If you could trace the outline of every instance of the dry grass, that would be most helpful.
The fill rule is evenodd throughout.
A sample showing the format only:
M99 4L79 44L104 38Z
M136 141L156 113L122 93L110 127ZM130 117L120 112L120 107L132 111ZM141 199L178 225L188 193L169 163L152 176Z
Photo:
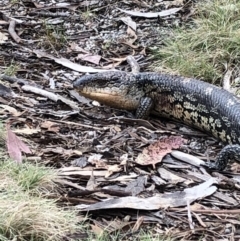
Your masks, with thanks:
M4 135L5 135L4 127L0 122L0 157L0 193L0 241L7 241L11 240L28 241L32 240L37 241L44 241L48 240L55 241L63 240L63 237L66 237L73 233L77 233L80 229L81 225L79 216L77 216L77 212L58 207L55 200L44 198L47 194L56 193L57 188L58 188L54 181L58 174L53 169L29 163L18 164L7 159L4 153L5 153Z
M18 165L9 161L5 161L0 164L0 188L1 192L0 199L0 240L10 240L14 239L21 240L34 240L38 241L45 240L59 240L63 237L79 230L78 219L75 211L67 211L62 209L57 206L54 200L43 198L41 194L47 191L53 191L54 184L54 172L44 167L36 166L29 164Z
M196 5L196 9L197 13L195 18L192 23L183 28L174 30L171 37L165 40L165 46L155 52L154 54L157 59L154 65L154 70L175 73L186 76L202 78L211 82L221 79L226 68L231 70L237 68L240 64L240 1L236 0L215 0L211 1L202 1Z
M67 45L67 39L65 35L66 30L64 26L65 25L60 25L56 26L45 22L43 25L43 27L40 32L41 35L40 40L41 38L40 46L42 46L55 52L57 52L63 48Z
M14 76L20 68L16 63L12 60L10 65L5 69L4 74L10 76Z

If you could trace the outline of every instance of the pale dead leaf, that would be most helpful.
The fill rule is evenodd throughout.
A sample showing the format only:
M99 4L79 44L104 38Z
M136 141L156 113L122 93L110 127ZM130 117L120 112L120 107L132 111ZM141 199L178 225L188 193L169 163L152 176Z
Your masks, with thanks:
M8 25L9 23L7 21L1 20L0 21L0 25Z
M185 153L178 151L172 151L171 154L175 158L190 164L191 165L197 166L198 167L205 164L205 162L195 156Z
M92 170L92 173L87 183L86 189L89 190L95 190L96 189L98 185L97 184L94 176L94 172Z
M76 167L63 167L65 168L60 168L59 171L59 176L68 176L72 175L77 176L89 176L89 178L92 174L92 170L87 170L86 168ZM94 176L97 177L104 177L106 175L107 171L102 171L103 170L99 171L94 171Z
M126 165L128 160L128 154L126 153L124 154L122 156L121 155L119 159L120 161L120 165Z
M0 32L0 44L2 44L6 43L6 42L8 39L7 34Z
M56 58L53 56L44 52L37 50L33 50L33 51L37 56L37 57L41 58L43 57L48 58L53 60L57 63L62 65L68 68L79 72L88 73L95 73L108 71L109 70L102 69L98 69L86 66L83 66L79 64L77 64L65 58ZM115 69L111 69L111 71L116 71Z
M6 143L8 152L10 157L18 163L22 163L22 152L27 154L31 153L31 151L28 146L15 135L11 130L9 125L7 125L7 132Z
M82 155L82 151L77 150L73 150L73 154L77 154L75 155L80 156Z
M95 169L103 169L107 170L108 169L108 165L106 161L107 160L102 159L100 160L96 160L90 163L94 165L95 165Z
M140 216L140 218L139 216L134 226L131 231L133 232L137 232L140 228L140 227L144 221L144 216Z
M128 208L142 210L157 210L170 207L179 207L186 206L187 202L191 203L197 200L202 199L216 192L217 187L212 185L218 183L216 178L211 178L203 183L193 187L184 189L183 191L177 191L172 193L162 194L158 194L154 196L141 198L137 197L124 197L111 199L101 202L86 206L80 205L76 207L85 212L86 211L94 210L111 209Z
M132 39L128 40L130 39L126 40L127 41L124 40L119 42L126 45L132 48L133 49L137 49L140 47L137 45L133 45L132 42L133 40ZM133 53L132 55L134 55Z
M184 0L176 0L172 1L165 1L163 2L167 9L168 8L172 6L183 6L184 4Z
M85 6L88 7L92 5L99 4L100 0L84 0L86 1L81 1L80 4L81 6Z
M20 149L18 145L18 142L16 140L16 136L13 132L9 131L7 133L7 142L6 142L9 155L12 159L18 163L22 163L22 154Z
M126 61L127 57L117 58L116 58L112 57L114 58L109 58L110 60L120 62Z
M19 134L30 135L35 134L40 132L42 131L38 128L34 129L36 128L32 128L26 127L26 128L14 130L13 132Z
M132 37L134 37L129 41L132 45L137 39L137 36L135 32L136 31L134 31L129 27L128 26L127 33L127 34L131 36Z
M131 19L132 18L128 16L126 17L122 17L121 20L135 32L137 28L136 22L135 22Z
M32 3L33 3L36 8L44 8L44 5L43 4L39 4L33 1Z
M197 210L204 210L209 209L203 205L199 203L195 203L191 205L191 211L195 212L193 211Z
M97 65L99 65L100 59L101 61L101 56L99 55L83 54L77 54L79 55L75 58L78 60L80 59L86 61L87 61L91 63L93 63Z
M96 225L90 225L92 229L92 230L94 234L95 232L96 236L101 236L103 234L104 230L95 224Z
M59 183L63 185L67 185L68 186L73 187L80 190L86 190L86 188L81 186L76 183L74 183L70 181L65 180L64 177L63 177L59 175L58 174L58 178L55 178L54 181L55 182Z
M161 178L168 181L168 184L171 184L169 183L174 184L181 183L186 181L187 180L174 174L164 168L160 167L159 169L158 167L158 172Z
M121 168L120 166L116 164L114 165L109 165L108 168L107 172L105 176L105 178L106 178L112 175L113 173L118 172L122 170L122 166Z
M74 110L79 111L79 107L78 106L75 102L64 97L60 95L53 93L52 92L41 89L41 88L30 85L25 84L25 85L21 86L22 90L33 93L46 97L54 101L55 102L61 101L67 105L68 105Z
M14 116L20 116L22 113L19 112L14 108L8 105L6 105L0 104L0 107L4 110L0 110L0 113L3 113L3 111L6 111L10 113Z
M126 61L127 57L122 57L124 58L109 58L109 60L111 60L115 62L116 63L111 63L108 65L103 66L104 69L109 69L119 66L121 63L122 65L122 62Z
M55 132L59 132L60 127L59 124L51 121L43 121L45 122L41 123L41 127L47 129L49 131Z
M113 130L117 132L120 132L121 130L120 126L114 125L112 127L111 125L111 130Z
M75 43L71 43L70 45L71 46L67 48L67 51L68 53L73 51L77 52L81 52L87 54L89 54L89 52L85 50L81 47Z
M94 154L90 156L89 155L88 162L88 163L95 164L99 163L102 157L102 155L100 154Z
M183 8L179 7L181 8L174 8L166 10L159 12L152 12L146 13L134 11L129 11L118 8L121 11L127 14L138 17L153 18L168 16L172 14L174 14L181 10Z
M120 62L112 63L108 65L103 66L102 68L108 70L116 67L120 65L123 61L118 61Z
M147 56L146 55L146 47L145 47L138 53L141 55Z

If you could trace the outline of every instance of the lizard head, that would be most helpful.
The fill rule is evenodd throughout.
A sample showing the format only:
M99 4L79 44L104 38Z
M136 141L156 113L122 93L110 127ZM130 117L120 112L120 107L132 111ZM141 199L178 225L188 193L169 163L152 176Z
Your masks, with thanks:
M90 75L86 75L76 80L73 84L74 88L79 92L79 94L91 99L97 101L101 103L115 108L129 110L135 110L139 105L140 100L143 94L136 85L135 74L118 71L107 71L99 73Z

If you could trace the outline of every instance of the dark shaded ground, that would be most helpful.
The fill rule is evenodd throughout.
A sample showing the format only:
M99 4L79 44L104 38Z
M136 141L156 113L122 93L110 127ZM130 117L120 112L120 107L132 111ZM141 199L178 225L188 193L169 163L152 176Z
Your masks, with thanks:
M137 59L142 71L148 70L152 62L149 50L162 44L164 37L170 34L172 28L189 22L195 8L192 2L178 0L172 1L90 1L61 2L3 1L0 11L0 32L1 74L14 75L17 79L10 79L11 84L3 77L1 83L13 90L15 94L8 97L1 95L0 113L5 122L10 122L12 128L30 147L33 153L29 158L60 169L68 196L61 199L83 210L82 204L100 204L99 210L91 212L93 227L106 230L110 233L121 230L119 238L128 240L139 235L139 230L143 227L154 235L170 236L180 240L221 240L237 240L239 236L239 188L240 176L232 174L239 168L234 164L222 176L217 173L208 173L203 169L178 160L169 155L155 166L136 163L137 156L148 146L156 142L161 143L158 150L150 155L150 159L162 152L161 146L174 136L181 136L185 141L180 150L207 159L213 159L220 147L219 143L211 137L177 123L152 117L149 121L132 119L132 115L124 111L116 110L82 98L72 88L72 82L83 73L98 71L94 68L116 68L127 71L132 71L126 61L127 56L132 55ZM147 208L137 199L131 199L133 203L124 198L118 209L100 210L108 207L101 201L113 198L118 201L123 197L145 197L149 208L151 203L148 198L164 194L172 194L170 208L166 208L164 202L159 201L157 210ZM217 187L210 195L207 187L202 189L201 194L195 193L193 198L178 192L198 185L217 175L218 176ZM159 12L179 7L183 8L176 13L165 17L148 18L142 17L131 17L117 8L125 10L151 12ZM16 20L15 40L8 33L8 27ZM19 81L20 77L28 82ZM86 70L84 66L93 67ZM43 89L49 92L39 92ZM187 199L190 203L187 208ZM73 63L80 64L75 67Z

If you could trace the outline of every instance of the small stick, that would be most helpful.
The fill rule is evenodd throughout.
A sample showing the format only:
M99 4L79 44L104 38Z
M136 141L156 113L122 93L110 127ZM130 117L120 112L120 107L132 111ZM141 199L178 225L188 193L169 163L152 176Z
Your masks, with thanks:
M232 70L226 70L228 71L224 74L223 81L223 89L228 90L226 91L230 91L230 86L231 88L230 81L232 74Z
M78 106L72 101L69 100L61 96L50 92L39 88L28 85L21 86L23 87L21 88L25 91L31 92L48 98L55 102L59 101L59 100L68 105L74 110L79 110Z
M11 36L15 41L15 42L19 43L23 41L22 40L17 34L15 31L16 22L15 20L11 20L9 24L9 26L8 31Z
M127 61L130 66L132 70L132 73L136 73L135 74L140 72L140 67L139 65L133 56L131 56L131 55L127 57Z

